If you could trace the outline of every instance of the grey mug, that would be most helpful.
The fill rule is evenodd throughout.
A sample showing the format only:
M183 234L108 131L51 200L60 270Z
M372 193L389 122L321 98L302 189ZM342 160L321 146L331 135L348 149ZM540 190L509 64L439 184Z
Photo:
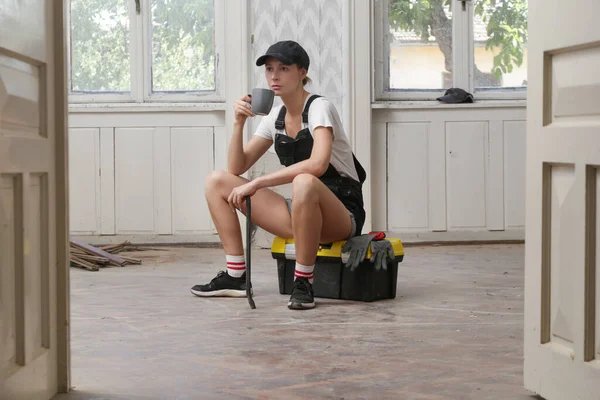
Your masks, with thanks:
M252 111L257 115L266 115L270 112L273 105L274 97L274 91L267 89L260 88L256 88L252 90L252 99L251 103L252 107Z

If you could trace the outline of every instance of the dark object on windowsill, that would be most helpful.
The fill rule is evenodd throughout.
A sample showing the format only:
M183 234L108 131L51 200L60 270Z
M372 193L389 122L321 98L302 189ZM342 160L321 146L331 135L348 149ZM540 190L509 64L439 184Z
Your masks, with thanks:
M473 95L460 88L451 88L445 91L443 96L437 98L437 100L447 103L473 103Z

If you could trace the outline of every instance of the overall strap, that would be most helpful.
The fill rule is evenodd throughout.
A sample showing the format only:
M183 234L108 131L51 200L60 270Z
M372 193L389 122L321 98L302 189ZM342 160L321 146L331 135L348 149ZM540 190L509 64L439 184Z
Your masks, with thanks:
M353 157L355 168L357 172L359 179L360 184L362 185L366 179L366 172L356 157L353 152Z
M302 120L303 124L308 124L308 115L310 106L313 101L318 98L322 96L318 95L312 95L308 100L306 105L303 111L302 116Z
M285 119L286 113L287 111L285 106L282 106L280 110L279 114L275 123L275 126L276 130L283 130L285 127Z
M283 130L285 127L285 118L287 111L286 107L282 106L279 113L275 123L275 128L278 130ZM316 99L323 96L317 95L311 95L308 100L303 111L302 116L302 124L308 124L308 114L311 103Z

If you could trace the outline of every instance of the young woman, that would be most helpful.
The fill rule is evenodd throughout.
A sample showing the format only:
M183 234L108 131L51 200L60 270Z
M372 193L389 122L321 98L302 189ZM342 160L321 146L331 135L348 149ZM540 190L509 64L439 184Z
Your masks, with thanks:
M245 265L241 232L236 209L245 214L245 196L252 196L252 222L275 235L295 239L296 253L295 282L288 305L289 309L307 309L316 307L312 287L316 257L319 245L360 235L365 217L361 187L365 177L364 171L353 155L337 111L331 102L323 97L312 95L303 88L309 81L307 74L310 62L306 51L295 41L284 41L273 44L256 62L257 66L265 65L265 75L269 86L282 101L283 105L272 109L261 121L253 138L243 147L242 131L247 118L253 116L250 96L244 96L235 103L235 121L228 153L228 171L215 171L206 178L206 196L210 212L220 236L226 255L227 271L222 271L208 284L194 286L191 290L193 294L204 297L213 296L245 297ZM245 172L273 145L284 168L250 181L239 176ZM268 188L292 182L292 199L287 199Z

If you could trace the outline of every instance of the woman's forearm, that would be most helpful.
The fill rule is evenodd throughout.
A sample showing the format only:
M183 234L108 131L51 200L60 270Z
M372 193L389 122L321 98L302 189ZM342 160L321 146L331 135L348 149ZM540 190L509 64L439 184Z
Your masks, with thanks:
M287 184L292 182L296 176L307 173L319 177L326 171L314 160L308 159L282 169L255 179L254 181L258 189L262 188L271 187Z
M245 171L245 156L243 148L243 128L244 124L236 121L233 126L233 132L232 136L230 140L228 151L228 171L235 175L242 175Z

